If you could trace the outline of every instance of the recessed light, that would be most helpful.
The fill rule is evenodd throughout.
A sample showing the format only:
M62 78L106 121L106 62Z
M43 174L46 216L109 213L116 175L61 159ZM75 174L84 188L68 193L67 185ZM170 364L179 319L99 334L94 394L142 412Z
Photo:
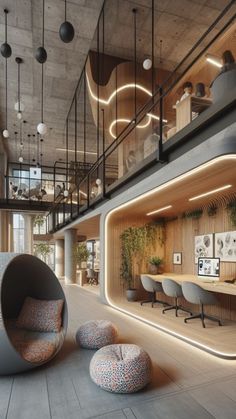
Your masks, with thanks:
M189 202L190 201L196 200L209 195L222 191L228 189L232 187L232 185L227 185L220 187L202 194L195 196L191 198L189 198Z
M163 207L151 212L150 212L145 215L149 216L153 214L155 214L171 208L172 208L172 205L168 205L168 206Z

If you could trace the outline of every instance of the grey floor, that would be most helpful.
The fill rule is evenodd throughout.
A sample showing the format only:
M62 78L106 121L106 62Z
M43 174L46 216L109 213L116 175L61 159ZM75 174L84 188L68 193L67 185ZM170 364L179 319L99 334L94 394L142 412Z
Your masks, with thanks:
M42 368L20 375L8 377L0 377L0 419L80 419L93 418L116 419L128 418L149 419L153 418L174 419L203 419L207 418L230 419L236 419L236 361L227 361L216 358L162 333L148 326L115 311L111 308L100 304L97 295L76 286L65 286L69 307L69 329L67 338L63 348L55 360ZM79 349L75 343L74 336L77 327L85 321L100 318L110 319L118 325L121 342L131 342L143 346L151 356L153 363L153 381L144 391L130 395L116 395L103 391L91 382L88 371L90 360L94 352L87 350Z

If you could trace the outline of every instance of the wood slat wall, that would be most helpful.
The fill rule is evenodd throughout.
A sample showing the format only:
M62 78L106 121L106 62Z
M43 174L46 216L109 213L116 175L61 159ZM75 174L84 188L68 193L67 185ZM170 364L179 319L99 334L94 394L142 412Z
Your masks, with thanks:
M205 211L200 219L180 218L166 223L166 240L162 249L158 244L155 254L165 259L165 271L168 272L196 274L197 265L194 262L194 236L209 233L228 231L232 231L236 229L231 222L226 208L220 207L216 215L210 217ZM114 245L109 246L107 264L108 262L108 290L110 297L116 298L124 294L124 287L121 282L120 276L121 254L121 249L120 236L123 231L130 226L141 226L148 222L146 217L129 216L127 208L127 217L120 218L118 214L115 214L110 218L108 228L108 242ZM217 294L220 305L208 308L207 312L225 319L229 319L236 320L236 297L221 294ZM221 273L223 278L236 276L236 263L221 262ZM172 260L173 256L173 252L182 252L182 265L173 265ZM141 272L138 271L138 264L135 267L135 274L138 276ZM136 286L140 289L140 281L136 281ZM142 266L143 273L147 267Z

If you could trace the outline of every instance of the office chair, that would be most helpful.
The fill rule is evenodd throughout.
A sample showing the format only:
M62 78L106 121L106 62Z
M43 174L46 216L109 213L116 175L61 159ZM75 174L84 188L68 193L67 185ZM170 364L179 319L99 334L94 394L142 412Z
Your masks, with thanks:
M185 299L191 303L200 305L200 309L201 309L200 313L184 319L185 323L189 320L197 318L200 318L202 322L202 326L205 328L204 318L214 321L218 322L219 326L223 326L221 322L218 318L208 315L204 313L204 306L207 305L215 305L217 304L217 300L215 296L210 292L206 290L205 290L198 285L194 283L186 281L183 281L182 285L182 289L183 293Z
M143 288L149 293L150 297L148 300L141 301L140 304L142 305L146 303L150 303L151 301L151 306L153 307L155 303L167 304L165 302L160 300L156 299L156 292L163 292L162 285L160 282L156 281L150 277L145 275L141 275L141 280Z
M171 306L164 309L162 310L163 315L166 311L175 309L175 315L177 318L178 314L178 310L181 310L189 313L192 315L191 311L188 309L178 304L178 299L183 296L182 288L180 284L173 280L168 278L165 278L162 282L162 287L165 294L170 297L173 297L175 301L175 304Z

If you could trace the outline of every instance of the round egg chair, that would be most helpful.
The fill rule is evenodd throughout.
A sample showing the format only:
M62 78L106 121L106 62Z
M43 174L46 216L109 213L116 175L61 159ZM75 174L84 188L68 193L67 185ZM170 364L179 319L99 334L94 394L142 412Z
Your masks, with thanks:
M51 269L43 262L35 256L24 254L0 253L0 375L7 375L22 372L39 366L51 360L59 351L64 341L67 328L68 316L66 300L63 290L57 278ZM24 302L28 297L33 301L40 301L48 303L60 301L62 309L60 313L60 330L57 332L33 331L26 329L22 329L16 326L18 317L21 312Z

